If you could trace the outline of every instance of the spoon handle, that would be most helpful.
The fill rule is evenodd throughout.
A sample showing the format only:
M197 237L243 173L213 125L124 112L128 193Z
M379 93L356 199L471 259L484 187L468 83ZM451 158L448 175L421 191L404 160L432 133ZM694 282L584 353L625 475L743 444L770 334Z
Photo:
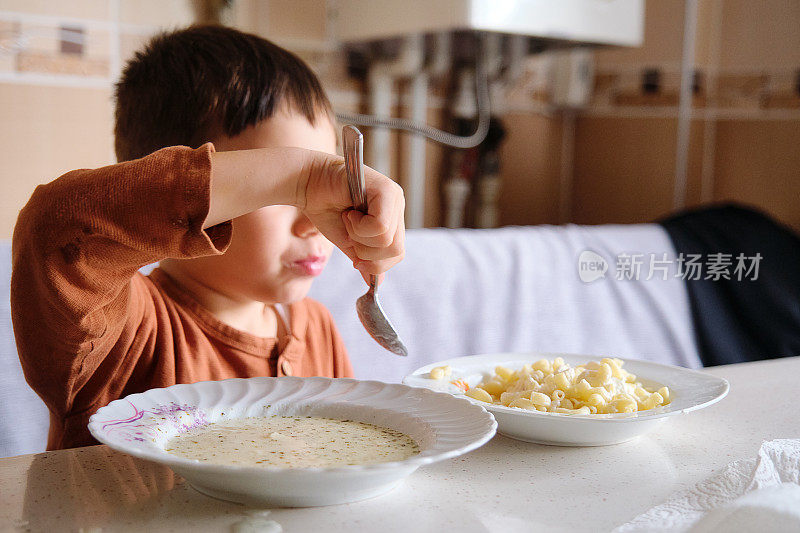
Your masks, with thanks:
M351 125L345 125L343 128L343 150L349 191L354 208L364 214L368 214L368 206L365 191L365 181L363 167L363 134L355 127ZM373 275L370 278L370 290L375 291L377 286L377 277Z
M343 150L349 190L354 209L355 209L367 215L368 208L365 190L365 183L363 167L363 135L357 128L351 125L347 125L343 127Z

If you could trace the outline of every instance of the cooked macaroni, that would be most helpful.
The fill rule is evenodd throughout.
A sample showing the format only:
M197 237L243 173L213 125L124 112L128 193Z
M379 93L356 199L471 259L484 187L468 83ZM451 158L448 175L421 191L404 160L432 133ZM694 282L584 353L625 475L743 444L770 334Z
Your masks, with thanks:
M622 369L623 361L615 358L604 358L600 361L591 361L573 368L564 362L563 358L557 357L553 361L542 359L532 364L525 364L522 369L515 371L502 366L496 366L494 375L464 393L469 397L487 403L537 411L570 414L594 414L627 413L651 409L669 404L671 400L669 388L663 386L656 391L648 391L636 380L636 376Z
M430 374L430 378L436 380L441 380L445 378L450 376L452 372L452 368L448 365L444 365L431 369Z

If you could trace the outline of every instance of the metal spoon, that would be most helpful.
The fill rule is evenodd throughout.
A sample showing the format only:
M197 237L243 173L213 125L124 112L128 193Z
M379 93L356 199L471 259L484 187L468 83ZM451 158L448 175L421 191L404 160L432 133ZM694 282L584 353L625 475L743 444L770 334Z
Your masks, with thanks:
M373 275L370 279L369 290L357 300L356 307L359 318L365 329L378 344L396 355L407 356L408 352L392 325L381 308L377 295L377 277ZM349 189L354 208L364 214L368 213L363 167L363 136L359 130L353 126L347 124L343 129L343 149Z

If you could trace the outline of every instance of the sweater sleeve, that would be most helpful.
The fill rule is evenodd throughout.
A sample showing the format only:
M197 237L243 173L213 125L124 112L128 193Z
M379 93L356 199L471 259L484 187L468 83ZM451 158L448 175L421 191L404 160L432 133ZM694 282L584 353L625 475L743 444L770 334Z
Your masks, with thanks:
M19 216L13 236L11 297L12 317L18 350L27 381L55 414L70 412L76 394L112 350L124 327L136 327L129 318L140 312L141 303L131 282L139 268L165 258L188 258L222 253L230 242L231 226L229 222L203 231L203 225L209 209L212 144L194 150L184 147L165 148L141 159L91 170L76 170L37 188Z

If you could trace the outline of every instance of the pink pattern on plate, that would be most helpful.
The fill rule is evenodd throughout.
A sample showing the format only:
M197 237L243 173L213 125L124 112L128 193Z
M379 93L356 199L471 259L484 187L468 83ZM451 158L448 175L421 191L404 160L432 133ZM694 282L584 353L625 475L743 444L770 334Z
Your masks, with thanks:
M149 410L141 410L128 399L124 400L135 410L129 418L109 420L102 425L102 429L110 434L119 430L123 432L122 437L126 440L144 442L146 437L152 440L158 435L151 422L152 418L160 418L166 423L182 432L208 423L205 412L192 405L186 404L181 405L175 402L164 405L158 405ZM191 416L191 422L187 423L181 420L183 413ZM151 415L147 423L141 422L145 415Z

